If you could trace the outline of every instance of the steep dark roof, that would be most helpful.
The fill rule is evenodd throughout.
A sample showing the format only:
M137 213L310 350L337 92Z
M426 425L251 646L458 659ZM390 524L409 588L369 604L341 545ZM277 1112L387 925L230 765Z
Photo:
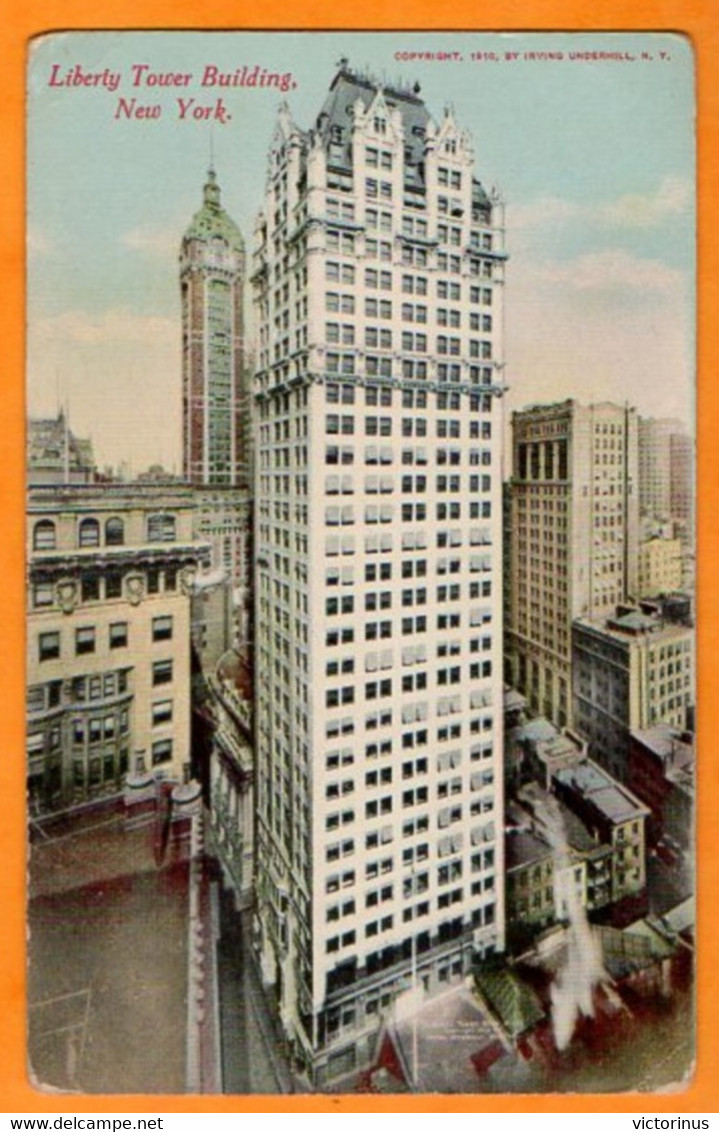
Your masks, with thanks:
M359 98L366 111L381 88L387 108L400 110L405 134L404 143L407 151L406 162L412 169L412 176L405 179L410 183L415 182L419 188L423 183L422 164L424 160L424 148L426 129L431 117L418 93L386 86L343 67L336 74L317 119L316 127L327 145L331 140L342 144L342 151L332 158L331 164L350 170L352 165L351 149L352 107Z

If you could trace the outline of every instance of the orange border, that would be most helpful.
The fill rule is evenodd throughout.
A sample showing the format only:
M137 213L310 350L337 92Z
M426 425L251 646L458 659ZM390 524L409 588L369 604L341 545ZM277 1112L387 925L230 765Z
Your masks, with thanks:
M719 1111L719 1076L717 1072L719 936L719 859L716 849L719 827L719 758L710 743L708 704L719 691L719 664L712 665L719 642L719 618L709 593L710 564L719 553L719 526L712 521L712 475L718 473L713 425L719 409L719 392L711 363L719 344L719 245L714 204L719 194L719 85L716 74L719 51L719 19L708 0L604 0L599 14L581 0L494 0L480 9L475 0L455 0L450 10L429 0L399 0L383 7L366 0L345 0L339 17L333 0L313 0L307 3L270 0L242 15L235 0L211 0L202 8L186 0L57 0L6 0L0 55L0 125L11 172L0 184L0 241L4 264L3 384L0 388L0 503L3 508L2 562L6 599L0 632L0 687L4 691L0 723L0 789L2 824L0 883L0 1098L3 1112L99 1113L104 1112L436 1112L643 1112L690 1113ZM686 1092L665 1096L490 1096L403 1098L361 1096L263 1097L70 1096L42 1094L30 1088L25 1075L24 966L24 695L23 465L24 461L24 92L26 40L37 33L61 29L239 29L250 26L277 29L292 27L363 30L405 28L421 29L679 31L691 36L696 54L698 91L700 275L698 428L700 585L698 602L700 681L699 852L700 862L698 1009L698 1066L693 1084Z

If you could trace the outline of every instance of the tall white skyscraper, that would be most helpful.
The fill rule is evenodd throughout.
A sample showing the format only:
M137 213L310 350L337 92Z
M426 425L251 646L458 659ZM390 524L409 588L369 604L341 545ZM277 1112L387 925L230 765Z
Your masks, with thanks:
M472 145L449 109L435 122L415 89L385 88L342 62L312 128L300 129L283 107L270 150L266 200L257 224L252 278L258 332L256 522L257 703L257 941L265 980L276 988L283 1024L299 1061L317 1086L366 1064L381 1017L404 989L431 994L466 975L474 959L503 948L501 565L501 444L502 304L505 257L502 204L476 180Z

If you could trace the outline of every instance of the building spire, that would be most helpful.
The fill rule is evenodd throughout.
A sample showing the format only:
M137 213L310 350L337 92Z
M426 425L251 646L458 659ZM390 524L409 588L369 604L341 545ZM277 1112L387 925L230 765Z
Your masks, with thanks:
M218 210L220 206L220 190L213 164L211 159L203 192L204 200L204 204Z

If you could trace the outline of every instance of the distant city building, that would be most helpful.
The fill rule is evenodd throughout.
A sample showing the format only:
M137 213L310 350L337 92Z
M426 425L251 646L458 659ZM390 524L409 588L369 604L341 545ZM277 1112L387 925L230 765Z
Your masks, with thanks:
M180 477L171 472L167 471L161 464L152 464L149 468L138 473L136 479L140 483L161 483L182 482Z
M534 406L512 414L513 473L509 491L508 548L510 559L508 606L509 618L506 628L506 679L528 697L530 707L561 727L571 723L571 623L578 616L602 617L636 589L637 575L638 498L637 493L637 426L635 410L607 403L583 406L572 400L560 403Z
M648 809L623 785L614 780L603 768L588 759L571 767L559 770L553 780L554 791L559 799L582 823L590 835L593 843L586 853L588 874L588 907L599 907L603 897L597 892L592 893L592 871L590 867L594 847L598 844L609 847L610 852L608 876L606 880L606 902L615 905L630 898L642 896L646 887L646 866L645 825ZM604 881L599 885L595 876L595 888L604 886Z
M518 724L507 733L505 741L505 756L518 764L518 779L520 783L532 780L539 782L546 790L550 790L553 779L558 771L575 765L587 758L587 742L571 732L559 730L547 720L540 716Z
M637 595L642 598L655 597L681 588L684 574L682 543L680 539L655 537L638 543L638 572Z
M231 604L228 608L230 640L227 647L234 646L245 651L249 648L252 636L252 501L249 492L243 487L210 485L194 487L193 494L195 513L195 534L200 540L211 542L213 570L224 573L231 591Z
M232 607L228 608L232 644L246 649L252 633L251 600L251 538L252 520L250 492L252 432L247 382L243 311L245 271L245 246L238 227L221 206L215 171L210 169L203 193L203 204L183 237L180 259L183 339L183 473L195 488L195 536L212 543L213 569L227 572L232 590Z
M95 466L91 440L78 438L71 432L65 411L61 409L57 417L51 418L32 419L28 421L26 474L28 484L77 483L91 483L95 477Z
M669 418L640 418L638 431L639 449L639 494L641 515L661 520L671 517L682 518L690 522L693 516L693 444L682 421Z
M436 124L416 89L386 87L342 63L311 130L300 130L283 107L270 151L266 199L257 225L253 280L259 341L256 378L258 429L256 521L257 697L257 933L264 979L275 988L285 1031L310 1081L319 1086L369 1061L380 1019L411 977L414 956L418 984L433 994L443 977L457 983L477 958L504 947L501 662L501 413L494 397L501 383L504 252L503 209L475 178L471 144L450 111Z
M211 569L194 579L191 596L191 640L196 659L202 672L206 674L214 671L219 660L232 646L232 590L229 576L221 569Z
M627 898L632 910L634 898L643 894L646 886L644 823L647 811L624 786L587 758L587 743L571 732L561 732L545 718L537 717L515 726L506 737L506 758L515 769L513 786L507 808L507 914L508 936L514 945L525 940L528 931L568 917L567 885L573 887L589 914L625 915Z
M210 547L192 538L192 500L188 489L145 485L57 485L29 488L28 509L27 713L28 785L33 812L56 810L119 791L126 772L138 767L180 781L189 763L190 591L198 567L209 562Z
M246 485L248 476L249 408L245 392L243 298L245 263L244 242L237 226L220 204L220 190L214 170L210 169L203 191L203 203L183 237L180 255L180 278L182 310L183 436L183 475L193 484Z
M670 510L672 517L685 523L691 529L694 519L694 482L695 478L694 459L694 443L691 437L681 432L672 434L669 439L670 449Z
M509 825L505 836L506 903L507 930L509 939L516 933L521 940L524 936L515 930L520 927L544 928L557 921L555 898L555 855L548 841L528 830Z
M653 727L631 732L628 757L628 783L633 792L649 807L651 813L648 823L648 836L653 845L667 835L684 851L693 845L693 826L695 782L693 737L691 733L678 730L666 724L660 724Z
M573 627L573 676L574 718L576 729L587 738L591 755L622 782L628 781L628 749L630 732L665 723L681 730L685 726L688 710L694 702L694 631L688 625L667 621L659 612L646 612L640 607L620 607L615 616L602 620L577 619Z
M567 900L572 889L591 918L617 918L626 922L644 912L647 882L645 825L649 809L624 786L584 755L569 764L553 766L549 785L542 785L541 780L527 780L508 805L507 850L513 873L511 885L508 878L508 934L514 941L526 939L526 928L546 927L551 921L565 920L571 916ZM555 884L551 903L547 887L552 877ZM546 852L551 845L552 869Z

